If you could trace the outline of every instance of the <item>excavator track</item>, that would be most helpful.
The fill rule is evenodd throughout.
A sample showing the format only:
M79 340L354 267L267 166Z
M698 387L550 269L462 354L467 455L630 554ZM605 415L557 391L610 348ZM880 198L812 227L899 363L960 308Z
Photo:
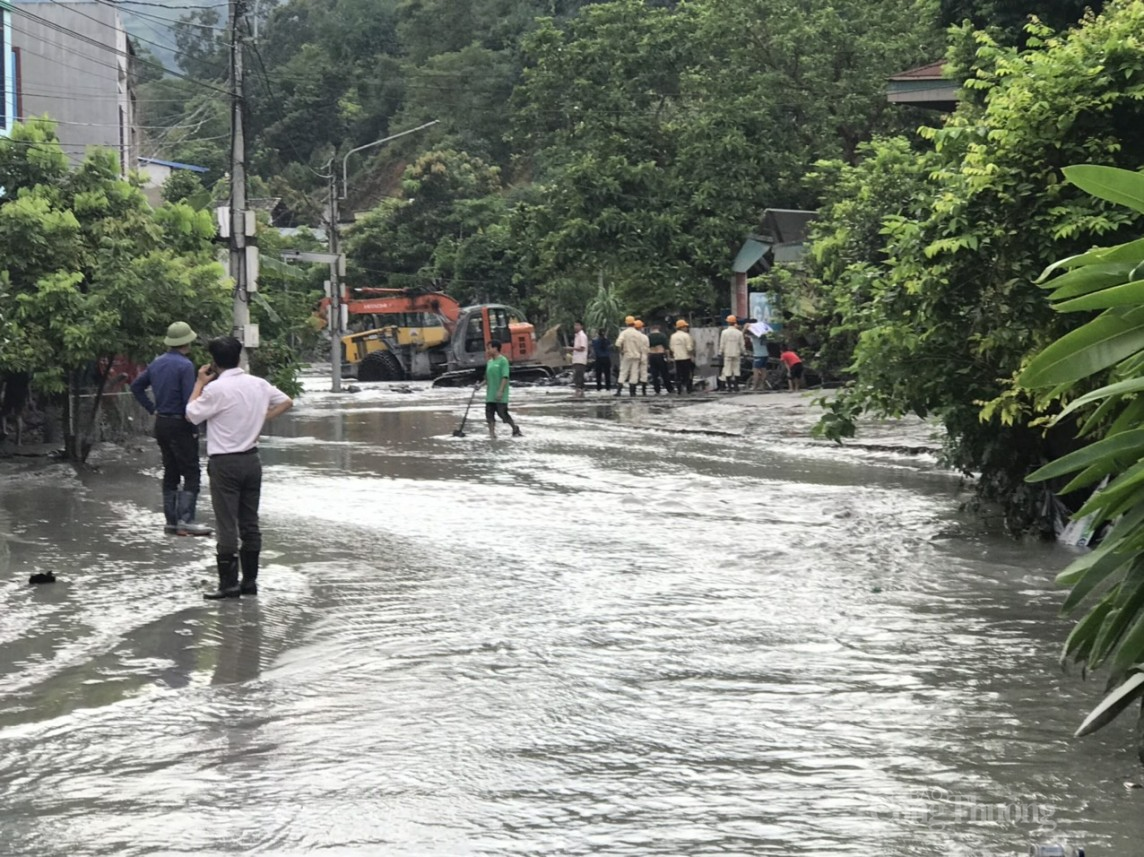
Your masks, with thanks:
M388 351L375 351L366 356L362 361L358 370L357 380L362 382L385 381L399 381L405 379L405 372L398 358L392 353Z
M463 369L446 372L434 379L432 386L437 387L459 387L473 385L484 378L484 367L477 369ZM533 365L517 366L512 364L510 374L510 380L533 382L553 378L553 373L548 367Z

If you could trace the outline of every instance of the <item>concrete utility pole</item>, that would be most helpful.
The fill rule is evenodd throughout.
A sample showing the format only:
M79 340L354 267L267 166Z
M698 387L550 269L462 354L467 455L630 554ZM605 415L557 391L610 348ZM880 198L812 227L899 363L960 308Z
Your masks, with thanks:
M245 84L243 62L243 36L246 10L243 0L229 0L229 19L231 82L231 131L232 135L229 228L229 272L234 281L233 334L244 346L242 357L243 369L248 365L246 349L258 346L258 329L250 323L249 294L257 291L257 247L252 239L254 234L252 213L247 211L246 184L246 153L244 132Z
M340 255L338 230L339 216L336 172L331 159L329 179L329 212L328 245L329 253L334 260L330 265L330 322L332 378L332 392L341 392L342 373L341 336L342 332L341 313L341 287L339 277L341 267L344 262Z

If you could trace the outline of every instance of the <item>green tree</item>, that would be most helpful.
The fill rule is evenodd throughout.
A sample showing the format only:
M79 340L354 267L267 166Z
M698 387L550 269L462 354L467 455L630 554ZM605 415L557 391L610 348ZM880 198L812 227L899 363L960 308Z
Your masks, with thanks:
M169 203L179 203L184 202L196 209L206 208L210 201L210 193L195 172L188 170L174 170L164 183L161 189L161 195L163 200Z
M1061 400L1069 404L1055 415L1055 423L1069 425L1075 415L1083 415L1079 436L1090 438L1084 446L1042 467L1028 478L1036 483L1069 478L1061 494L1097 487L1075 515L1094 531L1106 525L1110 528L1094 550L1075 560L1056 580L1071 589L1062 609L1067 614L1087 607L1065 644L1061 662L1083 662L1089 671L1107 668L1109 676L1105 698L1078 729L1078 737L1101 729L1144 695L1144 453L1144 429L1139 428L1144 409L1144 282L1139 277L1144 264L1144 238L1115 246L1096 249L1052 264L1039 279L1059 313L1100 314L1037 353L1019 377L1021 387L1035 396L1042 408ZM1144 215L1144 174L1090 164L1065 170L1066 178L1099 199L1124 206ZM1144 764L1144 708L1138 725L1138 756ZM1088 389L1093 383L1104 384L1095 390Z
M931 151L915 148L906 137L879 138L858 148L859 161L854 166L842 160L820 161L809 178L823 197L817 220L811 224L806 279L790 284L787 305L808 326L820 330L823 345L816 357L819 370L835 374L849 366L858 337L885 309L874 304L874 286L887 258L883 230L888 219L912 221L924 218L929 200L927 176L936 163ZM804 296L812 311L805 315L798 312Z
M977 68L965 86L987 95L982 102L966 100L942 127L922 130L935 149L927 161L925 199L881 220L883 260L847 270L828 286L839 290L836 306L844 303L858 278L870 299L857 302L840 323L861 329L851 367L857 379L834 403L829 426L837 435L849 429L848 417L863 409L885 414L913 413L940 418L947 430L951 463L982 476L977 485L982 496L1006 502L1012 526L1023 529L1035 519L1038 495L1023 479L1063 439L1031 429L1029 403L1010 393L1010 381L1030 351L1062 332L1068 323L1045 306L1031 280L1051 259L1087 248L1094 240L1133 225L1131 215L1085 197L1059 179L1059 169L1072 161L1132 165L1144 162L1144 141L1139 134L1144 56L1134 35L1144 23L1144 4L1115 2L1075 31L1058 37L1044 28L1032 28L1029 49L1006 48L979 32ZM980 402L993 402L982 415Z
M943 24L952 25L968 21L977 29L989 29L1000 35L1003 42L1008 44L1023 43L1024 29L1029 22L1030 16L1035 16L1046 25L1055 30L1062 30L1077 23L1083 16L1087 8L1099 13L1104 5L1102 0L940 0L940 17Z
M387 199L355 225L346 238L347 263L351 278L363 284L388 281L397 286L425 284L427 280L434 281L442 271L434 265L439 245L444 245L441 266L456 262L456 246L499 221L504 209L498 169L465 154L447 150L427 153L406 169L402 183L404 198Z
M529 266L546 274L608 270L623 302L635 309L709 307L720 301L730 256L765 207L803 207L814 203L803 176L814 161L828 156L853 161L859 144L878 130L898 126L883 96L886 75L930 57L940 43L935 2L786 2L782 0L705 0L657 9L637 0L620 0L588 7L566 24L545 20L525 41L526 68L518 92L514 142L531 150L545 200L520 209L518 229L530 251Z
M185 73L196 79L219 81L227 79L229 68L229 46L222 17L216 8L204 8L189 13L173 25L176 62Z
M69 458L84 462L94 442L94 431L113 358L119 355L141 360L153 357L158 333L174 318L182 318L203 329L216 328L227 310L227 290L213 256L214 226L210 215L179 203L152 210L136 185L118 178L118 160L111 150L92 150L78 168L70 172L50 121L34 120L14 127L10 137L0 141L0 247L6 248L0 273L5 292L0 309L9 335L0 343L0 372L29 372L37 389L50 393L66 393L65 450ZM90 408L80 411L79 385L86 374L94 375L95 394Z

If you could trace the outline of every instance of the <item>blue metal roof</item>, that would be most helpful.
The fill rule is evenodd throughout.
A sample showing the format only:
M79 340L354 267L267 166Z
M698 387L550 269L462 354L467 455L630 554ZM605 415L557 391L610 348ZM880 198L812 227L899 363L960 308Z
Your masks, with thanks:
M167 167L173 169L187 170L198 173L204 173L209 171L209 168L200 166L151 158L139 157L138 162L145 164L152 164Z

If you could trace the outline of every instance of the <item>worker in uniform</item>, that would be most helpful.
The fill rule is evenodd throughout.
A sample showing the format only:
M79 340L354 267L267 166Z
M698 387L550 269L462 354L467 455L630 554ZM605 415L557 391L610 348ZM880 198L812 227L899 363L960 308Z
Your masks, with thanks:
M646 348L646 339L636 327L636 319L630 315L625 318L626 327L617 338L615 344L620 356L620 376L618 384L617 395L622 391L624 385L628 385L630 397L635 397L637 384L640 376L640 362Z
M656 395L660 394L661 386L665 388L667 393L672 393L674 388L668 372L667 356L668 339L659 324L653 324L648 338L649 342L649 352L648 359L649 375Z
M741 370L741 359L744 352L744 340L742 332L737 325L737 318L733 315L729 315L726 320L727 326L720 335L720 351L723 356L723 362L721 376L727 392L739 392L739 378Z
M688 394L693 393L693 384L694 362L696 349L694 340L689 331L689 323L683 319L678 319L675 324L676 328L669 341L670 352L674 361L676 374L675 389L677 393L682 394L685 386Z
M644 324L641 319L636 318L634 326L642 341L642 349L640 357L639 372L639 383L641 387L642 395L646 397L648 380L649 375L648 370L648 359L650 346L648 337L644 330Z

